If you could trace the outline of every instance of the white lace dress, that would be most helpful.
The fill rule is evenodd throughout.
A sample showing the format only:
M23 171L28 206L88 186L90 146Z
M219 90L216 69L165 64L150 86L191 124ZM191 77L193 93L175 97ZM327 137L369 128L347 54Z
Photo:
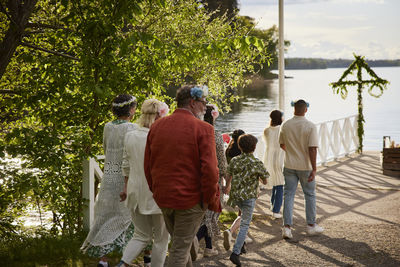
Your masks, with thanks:
M104 171L96 201L94 208L94 220L89 233L81 248L82 251L93 257L101 257L115 250L122 251L123 248L133 235L133 224L131 220L130 212L122 201L121 203L119 195L123 190L124 184L124 178L122 174L122 166L124 143L125 134L137 128L137 125L132 123L121 120L116 120L106 124L104 128L103 137L103 145L105 154Z

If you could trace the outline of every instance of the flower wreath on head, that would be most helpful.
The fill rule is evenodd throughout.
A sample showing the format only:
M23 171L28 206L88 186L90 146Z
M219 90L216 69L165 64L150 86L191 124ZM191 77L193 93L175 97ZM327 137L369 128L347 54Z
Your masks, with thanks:
M121 103L117 103L113 102L112 105L114 107L122 107L126 105L131 104L131 103L136 102L136 98L133 96L132 95L131 99L130 99L126 101Z
M211 116L212 114L213 119L214 119L218 118L219 114L218 107L216 105L212 104L207 104L207 105L212 107Z
M192 87L190 91L191 96L194 100L198 100L202 98L202 97L206 97L208 94L208 87L205 85L201 86L197 86Z
M294 107L295 105L299 100L294 100L296 101L291 101L291 106ZM303 100L306 104L306 105L308 109L310 105L309 104L309 103Z
M165 117L169 112L169 108L167 104L165 102L161 102L161 104L159 108L158 113L160 117Z

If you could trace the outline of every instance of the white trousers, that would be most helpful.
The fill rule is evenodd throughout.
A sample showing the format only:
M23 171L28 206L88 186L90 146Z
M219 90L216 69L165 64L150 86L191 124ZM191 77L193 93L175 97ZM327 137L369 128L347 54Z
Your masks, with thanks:
M142 251L152 240L154 232L154 240L152 248L151 259L151 267L160 267L164 266L164 264L168 247L169 238L169 234L164 223L164 219L162 214L145 215L139 213L138 208L132 213L132 217L135 229L134 230L134 234L132 238L128 243L123 252L122 260L126 263L130 264Z

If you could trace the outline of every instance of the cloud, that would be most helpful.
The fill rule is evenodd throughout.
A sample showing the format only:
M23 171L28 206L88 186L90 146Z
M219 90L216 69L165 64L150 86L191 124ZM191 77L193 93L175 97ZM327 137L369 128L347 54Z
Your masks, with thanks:
M285 0L285 21L284 25L285 39L292 42L288 52L289 57L303 57L352 58L353 52L363 55L371 59L400 59L400 36L397 31L400 26L397 11L400 7L400 0L394 0L298 0L296 1ZM240 14L252 17L258 22L257 27L265 29L270 28L273 24L278 25L278 0L242 0L242 2L251 3L255 5L243 5Z
M386 0L284 0L284 4L287 5L297 5L315 3L327 2L338 3L345 3L349 4L353 3L360 4L365 3L380 4L384 4ZM259 5L265 6L267 5L270 6L278 5L280 1L276 0L242 0L240 1L239 2L240 6L246 5L247 6L261 6Z

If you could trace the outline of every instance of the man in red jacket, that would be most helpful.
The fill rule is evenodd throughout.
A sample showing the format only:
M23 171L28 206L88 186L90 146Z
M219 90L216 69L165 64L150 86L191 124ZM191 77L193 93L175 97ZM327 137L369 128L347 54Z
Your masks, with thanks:
M172 245L169 252L168 267L191 266L190 247L206 210L220 211L218 180L218 171L215 145L214 130L211 125L201 120L206 110L206 97L208 88L204 86L191 86L184 86L178 90L176 98L178 108L171 115L158 120L152 125L148 134L145 153L144 168L147 181L150 189L157 204L162 210L167 229L172 236Z

